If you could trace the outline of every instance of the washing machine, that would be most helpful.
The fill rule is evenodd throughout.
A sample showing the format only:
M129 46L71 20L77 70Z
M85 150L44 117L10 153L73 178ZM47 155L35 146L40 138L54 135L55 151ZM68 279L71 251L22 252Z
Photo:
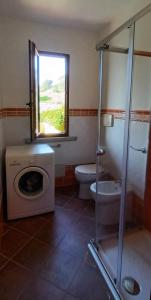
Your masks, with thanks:
M49 212L54 210L54 179L55 175L54 173L55 155L53 149L49 145L45 144L34 144L36 145L11 146L6 148L6 176L7 198L7 219L14 219L36 215Z

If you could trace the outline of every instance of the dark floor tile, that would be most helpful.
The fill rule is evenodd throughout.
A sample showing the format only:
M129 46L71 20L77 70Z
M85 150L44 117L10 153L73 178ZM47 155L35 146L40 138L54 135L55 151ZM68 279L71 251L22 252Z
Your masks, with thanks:
M98 242L102 243L100 242L107 239L111 239L111 237L114 237L118 239L118 232L119 228L117 227L119 227L117 223L117 225L102 225L101 223L97 222L97 236Z
M28 241L29 237L29 236L23 233L21 233L15 230L11 229L10 230L0 237L0 252L8 257L10 257L14 255L16 251Z
M9 227L4 223L0 223L0 235L4 234L5 233L9 230Z
M10 226L31 235L33 235L39 231L40 229L46 222L45 218L41 216L34 216L32 217L26 218L14 221L9 221L8 224Z
M50 246L41 242L36 240L32 240L29 244L25 246L23 250L13 259L16 261L24 265L34 271L38 273L42 278L46 279L55 284L59 287L66 289L69 285L73 277L81 264L82 259L78 257L63 251L60 249L56 249L50 252Z
M84 200L77 198L71 198L70 201L69 201L63 206L66 208L72 209L74 211L82 213L87 208L88 204L86 200Z
M77 218L78 220L79 215L78 213L73 211L74 210L69 209L61 208L63 209L58 210L60 209L57 210L57 213L56 211L59 221L62 225L67 224L65 225L70 225L74 223L77 223Z
M70 201L70 197L65 195L60 194L56 194L55 197L55 204L62 207L69 201Z
M96 227L95 220L92 219L92 218L84 216L85 215L81 216L81 214L77 220L76 224L71 224L70 228L70 232L72 232L73 231L82 233L90 237L90 238L94 238L95 237Z
M63 300L65 295L63 291L57 288L53 285L51 283L39 278L34 278L29 286L25 290L19 298L18 300L51 300L49 299L56 300Z
M49 299L56 300L107 300L106 289L103 280L98 272L93 260L89 256L87 250L87 245L90 239L95 236L95 206L93 201L89 200L84 201L76 198L76 190L65 188L61 193L56 194L56 208L54 213L50 213L40 216L32 217L16 221L8 222L8 224L0 223L0 266L1 270L0 275L0 299L5 300L45 300ZM8 260L2 255L13 256L20 247L23 247L13 259L14 263L7 263ZM34 236L34 239L30 240L31 236ZM20 268L17 264L17 261L20 265ZM66 293L61 290L66 290Z
M38 239L55 247L56 246L59 244L64 237L66 232L66 228L60 225L55 222L47 222L47 224L39 231L37 235L35 235L35 238Z
M89 199L88 201L87 199L87 206L85 210L85 215L92 218L95 218L95 204L94 200Z
M46 218L49 223L55 226L59 226L58 225L62 226L62 228L69 228L71 224L76 223L77 223L77 219L79 218L79 214L78 214L70 209L66 209L62 207L57 207L54 213L55 214L47 214Z
M89 265L87 266L92 267L96 269L97 269L97 266L92 256L89 252L88 250L87 253L85 255L84 261L85 265Z
M80 257L84 257L88 249L88 246L87 246L90 239L89 236L79 233L78 232L74 234L73 233L69 231L70 232L66 232L66 234L60 243L59 243L58 247L64 251L71 253Z
M37 240L33 239L14 257L14 261L16 261L28 268L34 271L40 272L43 268L45 264L45 261L47 261L51 255L50 247L47 245Z
M42 276L44 276L45 279L49 280L55 284L59 287L65 289L67 289L69 285L74 277L82 262L81 258L74 255L72 253L66 252L61 249L55 249L51 254L45 265Z
M29 272L22 268L18 266L13 263L9 263L1 270L0 275L0 299L3 300L16 300L16 299L20 294L23 289L28 285L31 279L31 275Z
M0 268L9 261L8 260L8 259L1 255L0 256Z
M69 186L58 188L56 190L56 194L59 193L62 195L65 195L71 197L77 197L78 193L78 185L73 185L75 186Z
M83 265L79 270L74 279L69 290L71 294L78 297L83 300L105 300L109 299L107 297L106 287L103 280L102 280L101 276L97 271L97 270L86 265Z

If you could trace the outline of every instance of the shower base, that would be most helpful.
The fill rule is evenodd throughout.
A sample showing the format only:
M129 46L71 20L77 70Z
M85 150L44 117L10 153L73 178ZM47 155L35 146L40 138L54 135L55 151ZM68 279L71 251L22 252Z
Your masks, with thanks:
M128 294L122 287L120 292L126 300L135 300L133 299L142 300L150 300L151 284L151 234L144 229L139 229L141 230L136 230L131 232L125 233L124 240L123 258L122 271L122 279L127 276L135 279L138 283L140 287L140 293L136 296ZM99 246L99 255L104 262L113 278L116 278L117 262L118 241L115 237L107 240L102 241Z

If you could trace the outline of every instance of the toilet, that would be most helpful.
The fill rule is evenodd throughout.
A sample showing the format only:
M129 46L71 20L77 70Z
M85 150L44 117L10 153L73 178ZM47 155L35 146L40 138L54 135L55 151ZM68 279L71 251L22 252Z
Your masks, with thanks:
M79 198L82 199L92 199L92 196L90 192L90 186L95 180L96 182L96 164L88 164L86 165L80 165L75 168L75 176L77 180L79 183ZM100 167L99 170L99 176L100 180L102 175L103 176L104 173L103 168Z

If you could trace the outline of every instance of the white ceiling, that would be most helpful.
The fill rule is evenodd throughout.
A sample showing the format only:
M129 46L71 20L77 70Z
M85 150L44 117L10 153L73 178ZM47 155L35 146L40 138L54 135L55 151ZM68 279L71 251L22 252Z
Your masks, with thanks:
M98 31L101 27L111 23L124 16L128 18L130 13L134 14L137 7L142 8L150 1L144 0L0 0L0 15L5 16L19 18L51 24L58 25L77 27L82 28L86 28L92 30Z

